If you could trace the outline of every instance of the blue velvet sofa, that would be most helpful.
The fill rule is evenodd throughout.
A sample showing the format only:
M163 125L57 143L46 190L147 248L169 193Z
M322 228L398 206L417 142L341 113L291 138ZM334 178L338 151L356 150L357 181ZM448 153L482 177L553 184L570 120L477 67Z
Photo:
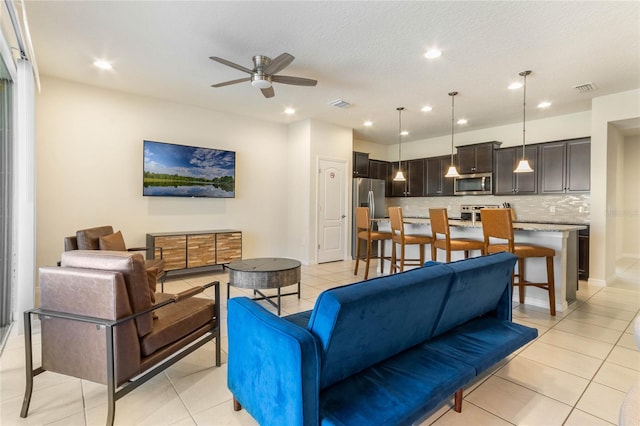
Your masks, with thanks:
M500 253L446 264L430 263L424 267L328 290L319 295L313 310L286 317L278 317L249 298L231 298L228 303L228 386L234 397L234 410L244 408L262 425L409 425L450 399L455 393L456 409L460 411L463 387L498 361L537 337L537 330L511 322L511 275L517 258L510 253Z

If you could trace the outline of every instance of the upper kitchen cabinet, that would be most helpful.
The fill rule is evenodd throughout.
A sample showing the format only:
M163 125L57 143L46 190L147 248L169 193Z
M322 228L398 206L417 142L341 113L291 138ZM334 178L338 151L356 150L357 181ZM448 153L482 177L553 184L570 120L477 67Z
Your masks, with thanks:
M513 195L517 194L524 195L537 194L538 172L537 160L538 154L538 145L532 145L525 148L525 157L533 169L533 172L525 173L513 173L522 157L522 147L518 146L494 150L494 169L495 195Z
M501 143L495 141L478 144L457 147L458 167L458 172L461 174L471 174L478 173L493 172L494 149L498 149Z
M353 155L353 177L369 177L369 153L355 152L354 150Z
M425 159L416 159L407 161L407 192L406 196L417 197L421 197L425 195L424 187L425 181Z
M391 180L391 191L390 195L394 197L403 196L420 197L424 196L424 184L425 180L424 173L425 159L416 159L414 160L402 161L402 170L405 177L406 181L400 182ZM398 170L398 163L392 163L392 168L391 179L395 176Z
M425 175L426 179L425 188L425 196L450 196L454 195L454 178L446 178L445 175L451 163L451 155L445 155L447 156L433 157L425 159Z
M390 170L390 163L386 161L378 160L369 160L369 178L378 179L383 179L387 181L389 180Z
M590 137L543 144L539 145L539 193L567 193L590 192Z
M369 178L376 179L380 179L385 180L385 194L389 195L391 192L391 165L389 162L380 160L374 160L370 159L369 162Z

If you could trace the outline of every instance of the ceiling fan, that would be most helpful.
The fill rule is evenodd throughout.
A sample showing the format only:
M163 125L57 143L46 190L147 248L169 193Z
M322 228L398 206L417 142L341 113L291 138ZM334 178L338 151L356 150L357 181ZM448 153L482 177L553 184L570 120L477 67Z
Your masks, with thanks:
M272 86L272 82L294 85L307 86L316 86L317 80L291 76L275 75L285 68L294 60L294 56L287 53L283 53L274 59L261 55L253 56L254 68L250 69L219 57L210 57L210 59L249 74L249 77L228 81L212 85L212 87L222 87L247 81L251 81L252 86L261 89L262 93L266 98L270 98L274 96L274 90Z

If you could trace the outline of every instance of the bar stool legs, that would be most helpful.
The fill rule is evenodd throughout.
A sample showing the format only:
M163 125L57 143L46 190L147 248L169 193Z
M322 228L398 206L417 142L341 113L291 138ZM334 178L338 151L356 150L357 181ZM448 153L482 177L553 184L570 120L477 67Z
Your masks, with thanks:
M547 283L536 283L525 281L525 257L518 257L518 273L513 273L512 283L514 287L517 286L519 294L519 302L524 305L525 297L525 286L534 286L548 291L549 295L550 315L555 316L556 314L555 297L555 288L554 267L553 263L554 257L550 256L545 256L546 261Z

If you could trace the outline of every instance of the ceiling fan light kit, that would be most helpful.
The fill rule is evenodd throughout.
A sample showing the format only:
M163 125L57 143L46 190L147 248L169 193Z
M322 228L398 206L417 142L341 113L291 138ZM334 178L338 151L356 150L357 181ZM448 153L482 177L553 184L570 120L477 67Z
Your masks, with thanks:
M275 94L272 84L274 82L291 85L308 86L316 86L317 80L291 76L275 75L288 66L294 60L293 56L287 53L284 53L273 59L263 55L256 55L252 58L254 65L252 70L219 57L210 57L210 59L251 75L248 77L224 82L212 85L212 87L217 88L247 81L251 81L252 86L260 89L264 97L269 98L273 97Z

